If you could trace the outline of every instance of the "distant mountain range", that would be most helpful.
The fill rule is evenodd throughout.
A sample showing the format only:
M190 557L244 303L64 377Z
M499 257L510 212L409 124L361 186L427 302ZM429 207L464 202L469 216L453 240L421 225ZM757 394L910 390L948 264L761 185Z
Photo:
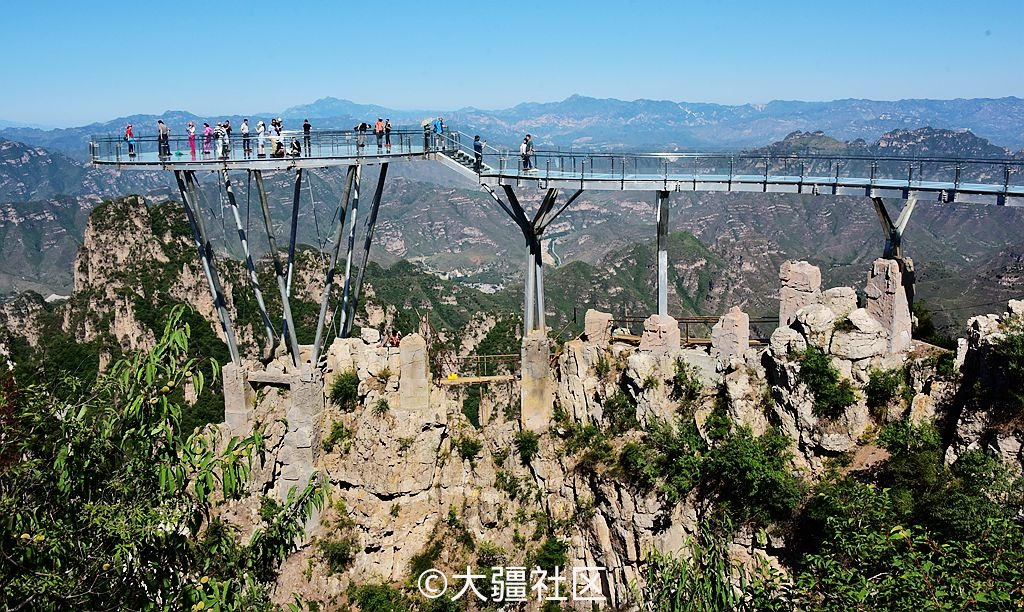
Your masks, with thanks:
M401 110L329 97L279 111L249 114L251 118L283 117L287 126L297 127L306 117L318 128L350 128L360 121L388 116L395 125L418 125L421 119L441 115L456 129L481 134L495 144L514 144L526 131L533 134L541 146L596 148L611 150L637 149L668 150L763 147L795 131L823 131L840 140L874 140L893 130L911 130L927 126L958 131L970 129L974 134L1016 150L1024 148L1024 99L1015 97L943 100L916 99L892 101L850 99L822 102L776 101L761 105L729 105L649 100L601 99L575 95L555 103L523 103L507 109L485 110L476 108ZM167 111L160 115L134 115L78 127L48 130L28 127L0 127L1 137L49 148L79 159L86 157L88 136L95 134L120 134L126 122L135 124L138 133L155 132L155 121L161 118L180 134L188 120L205 121L229 119L239 123L243 115L202 117L183 111Z

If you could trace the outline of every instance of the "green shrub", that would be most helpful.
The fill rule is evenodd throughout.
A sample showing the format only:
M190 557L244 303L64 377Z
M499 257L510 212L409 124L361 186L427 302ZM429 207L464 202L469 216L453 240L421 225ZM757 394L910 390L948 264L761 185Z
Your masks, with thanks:
M611 363L604 351L602 351L598 356L595 366L596 372L599 378L603 379L607 377L611 371Z
M351 536L334 539L320 540L317 544L318 548L328 566L328 570L330 574L340 573L348 569L354 560L359 548L355 538Z
M889 404L900 395L904 380L903 372L899 369L885 370L872 369L869 373L869 380L864 390L867 406L876 418L881 418Z
M848 315L845 315L836 319L833 326L833 330L836 332L850 332L857 328L850 319Z
M724 513L732 520L738 522L752 521L761 524L788 519L802 498L803 488L801 481L791 470L790 439L773 429L756 438L748 427L737 427L721 442L710 449L700 465L700 486L703 497L717 499Z
M328 436L323 440L322 445L324 451L329 453L333 451L336 446L341 446L341 454L346 454L351 447L353 437L353 433L342 421L335 421Z
M538 549L530 556L526 565L528 567L538 567L548 570L549 574L553 572L555 568L559 568L560 572L564 572L566 565L568 545L553 536L548 536Z
M620 453L618 463L629 482L642 489L648 489L654 486L672 507L687 495L699 481L701 457L707 448L693 420L680 418L676 425L655 419L649 424L641 442L628 442Z
M504 549L488 541L484 540L479 543L476 550L477 554L477 562L481 568L487 568L501 566L509 560L507 555Z
M519 478L512 474L503 470L499 470L496 476L495 488L506 493L513 502L521 496L524 492Z
M996 370L996 374L1000 383L997 389L989 390L995 395L995 399L1001 403L1005 403L1012 411L1018 411L1024 410L1024 329L1009 330L1002 339L993 345L991 357L989 361Z
M390 407L389 403L386 398L380 398L375 403L373 407L373 413L375 417L382 418L389 413Z
M683 402L687 407L698 398L702 389L702 385L697 368L687 363L681 359L676 359L674 363L674 371L671 394L672 399Z
M379 585L365 584L348 589L348 598L357 604L361 612L405 612L413 609L410 601L400 590L388 585Z
M384 367L375 374L374 377L381 381L386 381L393 376L392 372L388 367Z
M529 464L539 451L539 436L533 432L528 430L524 430L517 433L514 440L515 445L521 460L524 465Z
M839 372L833 366L829 356L817 347L809 347L796 357L800 363L799 381L805 384L811 392L814 398L813 414L819 417L837 418L851 405L856 401L856 395L852 384L848 379L842 378Z
M638 423L636 416L636 407L629 395L619 390L604 400L602 404L605 419L609 422L609 431L614 435L618 435L637 427Z
M455 446L460 457L465 461L469 461L472 463L479 454L482 448L482 443L475 438L465 436L455 439Z
M468 385L465 389L465 396L462 403L462 412L470 423L476 428L479 429L481 425L480 420L480 406L483 392L485 392L483 384Z
M443 543L441 539L437 538L432 541L422 552L413 556L410 560L410 581L415 582L422 573L433 568L436 562L439 558L443 550Z
M329 394L330 400L344 412L352 411L356 408L358 401L358 393L359 381L357 372L351 369L342 372L335 378L330 387Z

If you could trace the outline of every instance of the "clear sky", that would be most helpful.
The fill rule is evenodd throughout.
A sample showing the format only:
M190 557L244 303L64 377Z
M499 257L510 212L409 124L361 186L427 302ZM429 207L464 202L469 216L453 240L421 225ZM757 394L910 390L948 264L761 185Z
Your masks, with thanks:
M0 97L0 120L65 126L171 109L207 114L272 112L327 96L403 109L504 108L523 101L554 101L575 93L597 97L644 98L727 103L766 102L773 99L826 100L851 97L879 99L1024 96L1024 0L698 1L588 0L437 2L334 1L221 3L215 0L135 1L9 0L4 3L4 93Z

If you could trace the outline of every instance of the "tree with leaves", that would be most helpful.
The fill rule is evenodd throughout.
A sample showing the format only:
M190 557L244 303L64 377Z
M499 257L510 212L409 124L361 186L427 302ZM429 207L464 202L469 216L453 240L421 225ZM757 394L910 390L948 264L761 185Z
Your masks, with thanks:
M259 424L248 437L224 439L214 427L182 432L182 406L173 400L175 388L190 382L199 392L205 384L204 362L189 356L190 330L179 306L170 313L161 338L150 351L124 357L88 385L72 378L28 385L7 374L0 387L0 604L10 609L257 609L269 607L270 590L282 559L293 550L308 517L323 504L325 488L316 475L302 491L292 489L284 503L264 504L261 524L246 543L239 540L237 529L217 518L217 505L249 495L247 484L254 468L264 459L264 432ZM213 376L218 376L217 364L211 363Z

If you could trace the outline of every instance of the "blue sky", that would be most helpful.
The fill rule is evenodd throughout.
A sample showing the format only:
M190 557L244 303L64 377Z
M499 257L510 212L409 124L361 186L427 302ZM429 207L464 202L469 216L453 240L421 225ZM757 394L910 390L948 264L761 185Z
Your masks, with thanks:
M791 2L780 0L712 2L577 1L515 2L221 2L182 0L166 2L11 0L5 3L5 93L0 98L0 120L56 125L75 125L130 114L182 109L204 114L268 112L330 96L400 108L504 108L523 101L553 101L575 93L599 97L670 99L734 104L782 99L823 100L852 97L879 99L1024 96L1024 0Z

